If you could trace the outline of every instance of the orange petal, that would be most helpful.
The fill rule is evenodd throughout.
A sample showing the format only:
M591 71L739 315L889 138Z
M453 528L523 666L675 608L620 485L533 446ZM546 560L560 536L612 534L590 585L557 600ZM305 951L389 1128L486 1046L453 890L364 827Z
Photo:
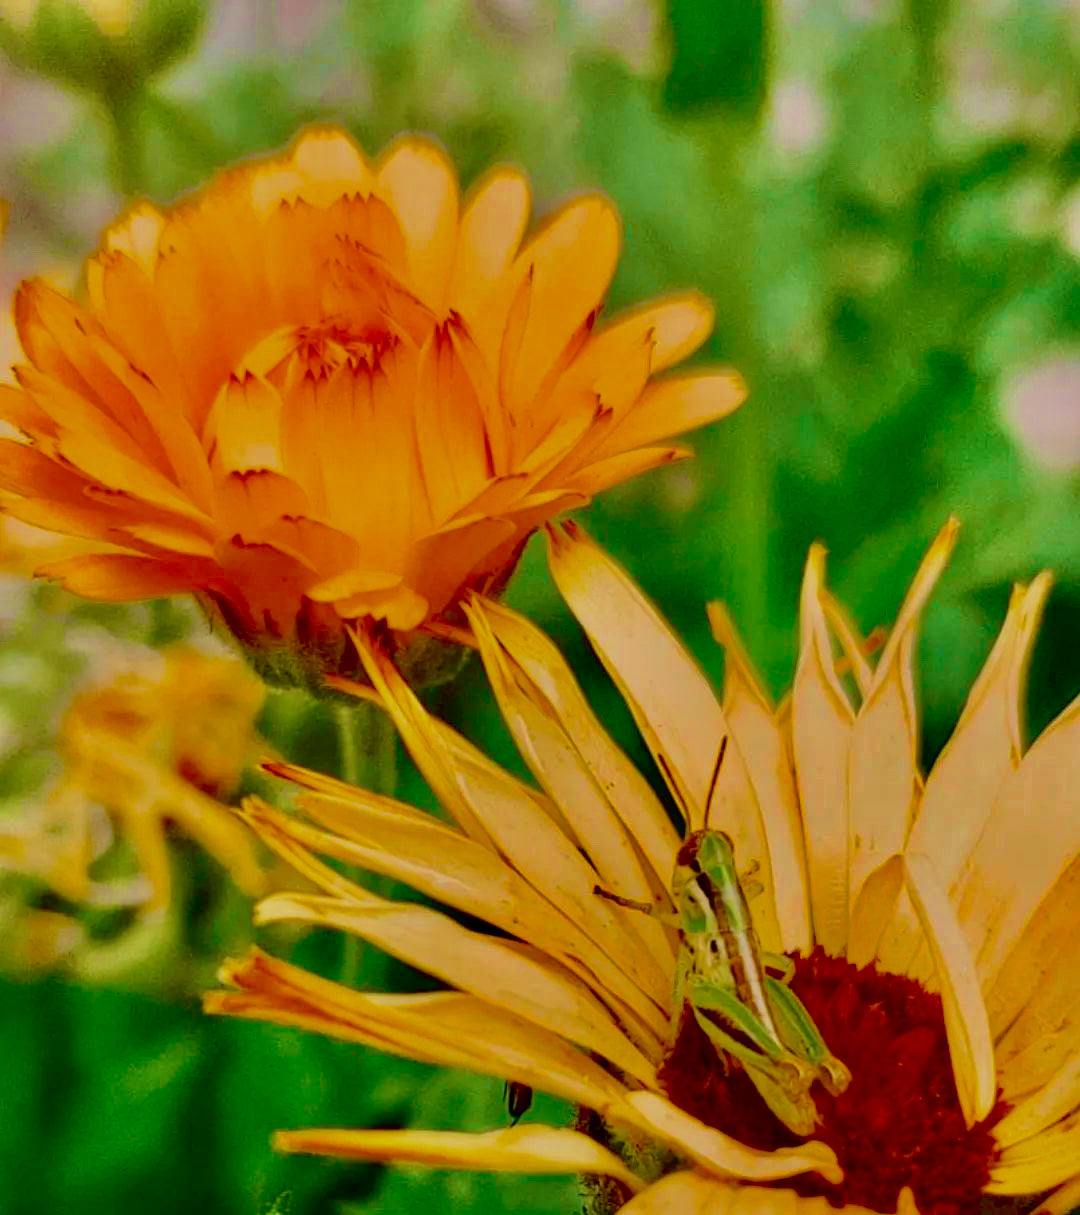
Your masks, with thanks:
M711 371L651 382L605 442L599 454L603 455L635 447L642 447L668 437L682 434L713 422L733 412L746 398L747 388L741 376L732 371Z
M215 465L224 474L240 473L265 469L283 472L281 427L280 420L282 403L278 392L266 381L248 372L241 377L230 377L219 393L207 421L206 441Z
M598 354L606 359L611 351L621 348L645 335L650 336L653 346L651 368L654 373L661 371L687 357L703 343L713 328L714 307L707 297L696 291L685 291L657 300L650 301L636 308L622 312L598 332L594 340Z
M483 177L471 192L462 214L457 252L449 295L450 304L468 319L478 309L491 285L506 272L518 248L528 220L530 205L530 191L527 177L517 169L501 166Z
M407 136L393 144L380 158L376 173L376 192L392 206L404 233L407 245L411 289L427 304L442 313L445 309L450 278L456 251L458 224L458 189L455 169L440 148L429 140Z
M597 308L614 274L620 243L619 222L614 208L605 198L595 195L577 199L560 209L520 253L518 272L531 276L531 297L508 387L508 402L512 411L531 401L538 384L588 314Z
M213 585L218 579L216 566L194 561L172 564L149 558L124 554L100 554L78 557L44 566L36 572L39 577L61 581L66 588L85 598L116 602L154 598L198 590Z

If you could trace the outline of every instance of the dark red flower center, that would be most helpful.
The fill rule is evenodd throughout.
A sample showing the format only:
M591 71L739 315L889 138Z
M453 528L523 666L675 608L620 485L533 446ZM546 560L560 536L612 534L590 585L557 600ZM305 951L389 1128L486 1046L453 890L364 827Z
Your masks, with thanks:
M846 1177L836 1186L811 1173L780 1183L805 1196L825 1196L833 1205L858 1204L880 1212L894 1212L902 1187L911 1186L920 1215L972 1215L977 1212L995 1150L991 1130L1007 1109L1000 1101L987 1119L968 1130L956 1093L940 998L911 979L877 971L873 964L860 969L817 948L806 958L798 957L792 985L834 1054L846 1064L854 1078L848 1088L835 1098L817 1084L812 1092L821 1120L814 1137L833 1147ZM799 1140L773 1116L740 1066L725 1066L692 1015L684 1013L676 1044L660 1070L661 1083L672 1101L704 1122L764 1151L795 1144Z

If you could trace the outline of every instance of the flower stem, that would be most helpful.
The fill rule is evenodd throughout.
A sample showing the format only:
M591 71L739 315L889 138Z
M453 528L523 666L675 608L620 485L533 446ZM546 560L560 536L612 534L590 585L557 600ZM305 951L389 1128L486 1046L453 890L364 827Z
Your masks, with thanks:
M359 701L353 703L335 703L334 710L339 746L339 773L342 780L378 793L390 795L395 791L397 776L396 734L389 715L373 704ZM356 984L362 969L363 941L346 933L342 966L341 981L351 987ZM369 875L364 878L364 885L369 888L379 885L378 880Z
M118 191L129 198L144 190L143 175L143 151L138 118L142 98L138 89L111 89L102 96L112 134L113 154L112 162L113 182Z

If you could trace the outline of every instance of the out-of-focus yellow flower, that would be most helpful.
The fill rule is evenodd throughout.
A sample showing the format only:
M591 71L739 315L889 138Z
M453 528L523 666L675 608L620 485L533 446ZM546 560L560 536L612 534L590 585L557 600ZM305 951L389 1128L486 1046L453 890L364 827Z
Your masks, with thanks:
M220 801L234 793L244 766L253 761L259 748L254 722L265 695L262 686L240 662L211 657L181 645L147 657L147 664L76 695L61 724L59 746L64 769L56 788L35 813L0 835L0 864L39 877L72 902L109 902L121 897L118 890L94 884L89 868L110 839L95 827L95 815L103 812L132 846L141 872L137 885L121 896L152 911L168 905L171 883L166 833L171 824L200 844L230 872L239 887L251 896L265 893L268 884L251 835Z
M28 522L119 546L128 551L76 558L41 570L89 598L124 600L191 591L250 651L263 672L296 681L359 668L343 622L372 618L403 639L450 616L467 587L495 591L506 580L529 533L555 513L585 502L597 491L686 454L666 440L731 412L745 395L737 375L716 369L656 378L701 345L712 327L712 307L693 291L650 304L599 328L595 323L618 257L620 226L612 204L596 194L571 200L523 241L531 204L527 180L517 169L496 168L461 203L454 169L437 145L415 136L397 141L372 164L341 129L314 129L283 156L239 166L170 211L139 204L105 234L101 251L88 262L86 307L34 280L21 286L15 316L29 365L16 369L21 387L0 394L0 412L30 440L0 444L0 483L21 499L6 509Z
M821 1215L829 1208L976 1215L982 1195L1036 1195L1061 1186L1046 1208L1064 1214L1080 1185L1080 968L1075 965L1080 867L1080 697L1024 753L1018 720L1028 656L1050 579L1015 589L1003 628L950 742L925 778L919 771L914 659L918 620L955 542L950 522L925 557L875 666L853 624L824 586L824 550L812 548L802 589L800 654L791 697L774 709L723 609L710 610L726 660L724 697L718 701L695 662L626 574L574 528L551 533L554 577L628 703L684 817L683 831L722 828L762 889L750 904L762 949L794 956L793 988L854 1079L839 1096L816 1091L817 1142L799 1142L764 1106L741 1069L724 1065L702 1031L671 999L677 941L657 919L599 896L597 888L666 909L680 836L648 784L601 728L557 650L525 619L478 597L467 612L503 715L543 792L522 784L425 711L386 656L368 657L368 673L421 770L454 820L450 826L394 801L291 767L275 769L307 788L293 817L253 801L246 814L265 840L324 890L322 895L275 894L257 908L260 921L295 920L350 932L433 974L452 990L418 996L353 992L259 953L227 965L223 977L240 990L209 995L209 1010L302 1027L444 1065L469 1068L554 1093L586 1110L575 1131L529 1125L479 1136L412 1130L286 1130L276 1138L282 1150L479 1169L600 1172L611 1178L601 1211L628 1199L627 1213L737 1211ZM316 853L391 876L497 929L499 936L467 928L437 910L375 897L317 859ZM770 1189L731 1184L788 1178Z
M69 0L70 7L86 15L104 32L113 36L122 36L129 28L134 10L138 0ZM29 28L42 9L63 7L44 0L0 0L0 14L18 29L25 30Z
M15 891L6 896L0 896L0 967L22 974L49 971L76 952L86 939L83 926L73 917L61 912L26 906Z

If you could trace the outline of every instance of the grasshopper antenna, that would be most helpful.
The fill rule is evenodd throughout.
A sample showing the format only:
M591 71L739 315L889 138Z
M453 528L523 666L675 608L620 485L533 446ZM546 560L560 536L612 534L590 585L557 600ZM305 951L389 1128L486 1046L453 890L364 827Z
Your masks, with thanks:
M687 802L681 792L669 762L663 752L657 752L656 762L675 801L684 823L684 831L689 833L692 819ZM726 751L729 736L725 734L720 741L717 757L711 773L705 803L704 823L707 825L711 816L711 807L720 772Z
M716 759L710 777L705 803L705 813L704 820L706 827L711 819L713 801L727 748L729 736L725 734L720 742Z

